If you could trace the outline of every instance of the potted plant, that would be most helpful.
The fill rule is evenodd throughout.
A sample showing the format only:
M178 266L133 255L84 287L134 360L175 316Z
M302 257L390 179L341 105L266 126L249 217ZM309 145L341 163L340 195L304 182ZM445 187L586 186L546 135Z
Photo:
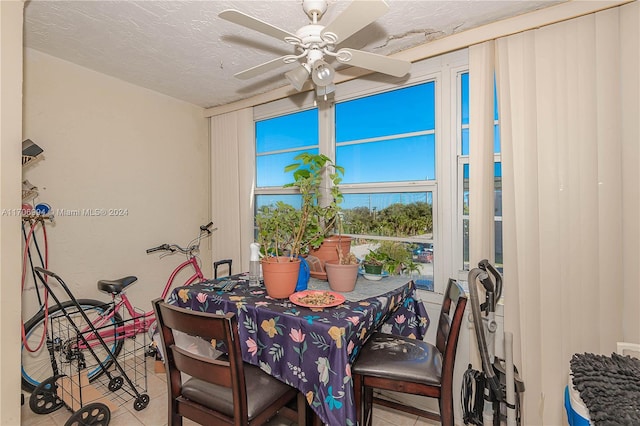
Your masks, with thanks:
M354 254L350 252L346 254L343 253L340 246L337 247L338 255L338 260L330 260L325 263L325 268L329 285L332 290L342 292L351 292L355 287L358 274L359 264L358 260Z
M411 273L419 271L419 265L413 261L412 255L411 246L401 242L393 241L382 241L378 247L369 251L363 261L363 266L366 274L378 275L384 272L391 274Z
M378 275L382 274L383 267L385 263L386 257L383 253L377 251L377 249L373 249L368 252L363 261L363 266L365 273L374 275Z
M296 162L285 167L285 172L293 172L293 181L284 187L296 187L302 196L301 211L301 218L306 224L302 232L302 227L299 228L300 253L309 254L318 258L322 266L329 260L338 260L337 245L345 254L350 251L351 237L336 234L336 229L340 214L343 195L338 186L342 180L344 168L333 163L331 159L322 154L315 154L304 152L295 157ZM317 278L326 279L326 272L311 271L311 275Z
M301 208L297 209L283 202L279 202L272 206L265 206L259 209L256 215L256 224L258 228L258 241L264 256L262 260L264 281L269 294L270 281L268 277L272 269L286 267L278 264L300 263L300 256L307 253L313 247L319 247L326 237L333 232L343 196L337 186L341 180L341 176L344 172L343 168L335 165L330 158L322 154L313 154L305 152L294 157L297 162L285 167L285 172L293 172L293 182L283 186L297 188L302 198ZM325 174L331 183L329 191L323 191L323 178ZM295 284L291 291L295 289Z
M295 157L296 162L285 167L285 172L293 172L293 182L284 185L284 187L293 187L297 188L302 198L300 223L295 243L301 251L306 252L310 249L318 249L327 237L333 235L343 199L343 195L338 187L344 173L344 168L334 164L330 158L322 154L315 154L304 152ZM324 185L325 174L327 181Z
M270 297L279 299L288 297L296 289L300 268L300 259L292 255L294 249L295 237L300 219L301 211L283 202L277 202L276 205L260 207L256 215L256 223L258 230L258 240L263 257L261 261L264 282L267 293Z

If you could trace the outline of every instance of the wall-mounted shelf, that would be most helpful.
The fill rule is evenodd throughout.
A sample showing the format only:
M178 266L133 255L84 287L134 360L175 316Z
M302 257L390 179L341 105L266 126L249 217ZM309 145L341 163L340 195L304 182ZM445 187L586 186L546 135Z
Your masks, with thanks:
M22 144L22 165L23 169L27 165L37 160L39 155L43 152L43 149L29 139L25 139ZM22 201L27 202L38 196L38 188L26 180L22 181Z
M37 156L22 155L22 165L23 167L35 160L37 159Z

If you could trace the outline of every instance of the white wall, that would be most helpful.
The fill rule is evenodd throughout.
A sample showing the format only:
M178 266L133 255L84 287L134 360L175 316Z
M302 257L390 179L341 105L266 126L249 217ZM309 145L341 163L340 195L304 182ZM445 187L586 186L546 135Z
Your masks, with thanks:
M159 295L170 272L182 259L176 255L159 260L158 255L147 255L145 249L167 242L185 245L197 234L199 225L209 222L210 199L208 122L201 108L104 75L31 49L25 49L24 119L23 136L32 140L44 149L43 158L24 169L24 177L39 188L40 195L36 202L47 202L57 214L55 224L48 226L50 260L48 266L65 280L76 297L107 299L95 289L97 279L112 279L135 274L139 279L128 294L135 306L145 310L151 310L150 301ZM123 216L62 216L60 210L126 209ZM31 280L23 294L23 319L27 319L34 313L36 299ZM206 276L211 276L210 247L208 241L201 246Z
M20 162L21 143L22 61L22 23L23 1L0 1L0 97L0 210L20 208ZM0 333L2 337L0 341L0 425L19 425L20 413L19 397L20 369L20 339L19 335L20 307L16 301L19 294L20 258L20 219L15 215L1 214L0 219Z

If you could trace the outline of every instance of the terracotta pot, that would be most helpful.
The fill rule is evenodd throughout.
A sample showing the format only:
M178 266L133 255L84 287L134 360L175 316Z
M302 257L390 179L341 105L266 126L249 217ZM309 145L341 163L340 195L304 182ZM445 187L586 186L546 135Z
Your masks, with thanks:
M339 264L339 260L332 260L325 263L325 268L330 288L335 291L342 292L350 292L354 290L357 281L359 264L353 264L345 265Z
M325 238L323 242L318 249L310 249L309 255L317 257L321 261L322 267L328 261L339 260L337 248L339 245L344 255L350 252L352 238L348 236L335 235ZM327 280L326 272L312 272L311 275L315 278Z
M264 284L268 295L273 298L278 299L288 298L295 290L298 280L300 265L300 259L292 259L288 257L278 257L276 262L276 258L266 258L261 261L263 274Z

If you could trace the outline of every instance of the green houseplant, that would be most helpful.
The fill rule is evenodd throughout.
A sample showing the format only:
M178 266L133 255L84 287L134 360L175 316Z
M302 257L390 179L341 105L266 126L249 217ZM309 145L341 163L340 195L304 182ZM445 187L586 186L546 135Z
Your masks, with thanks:
M331 159L322 154L313 154L305 152L300 154L295 157L296 162L285 167L285 172L293 172L293 182L284 185L285 188L293 187L297 188L301 196L301 206L299 210L284 202L278 202L274 205L264 206L257 210L256 223L258 230L258 241L261 245L261 250L264 255L281 255L285 254L295 258L302 254L307 254L310 248L318 248L326 238L334 233L343 196L337 185L341 182L341 177L344 172L343 168L334 164ZM325 173L331 184L327 194L323 189L323 177Z
M351 237L344 236L337 230L341 212L341 204L343 200L343 195L339 187L344 173L344 168L335 164L332 160L322 154L313 154L305 152L295 157L296 162L286 167L284 171L293 172L294 181L284 187L296 187L302 197L302 220L306 221L306 227L304 233L300 233L302 253L311 255L319 259L322 271L312 271L311 276L321 279L328 279L323 266L329 261L338 260L337 250L338 246L344 252L350 252Z
M293 245L295 255L306 253L311 249L317 249L327 237L333 234L341 207L343 195L338 186L342 180L344 168L337 165L326 155L303 152L295 157L296 162L285 167L285 172L293 172L293 181L283 187L296 187L302 197L299 222Z
M262 254L266 256L285 256L293 253L294 241L297 230L295 224L299 223L301 212L290 205L280 201L278 201L275 205L263 206L259 208L256 214L256 225L258 229L257 239L260 244Z
M419 268L418 264L413 261L412 256L411 246L401 242L393 241L382 241L378 247L369 251L363 260L363 264L366 273L373 274L379 274L383 272L394 274L418 272ZM379 272L369 266L377 266Z
M296 230L296 226L299 222L300 211L285 203L279 202L272 206L263 206L256 212L256 223L258 230L257 238L263 256L261 262L264 282L267 293L270 297L278 299L285 298L294 292L296 287L300 270L300 258L291 256Z
M299 255L308 253L310 248L319 246L327 236L331 234L335 225L340 207L339 205L343 198L338 186L344 170L323 154L313 154L304 152L295 157L296 162L285 167L285 172L293 172L293 181L283 187L297 187L302 199L300 210L284 202L278 202L274 205L261 207L256 213L256 223L258 230L258 241L264 256L262 260L264 278L268 293L270 286L267 269L279 267L271 264L281 264L300 263ZM325 175L331 183L328 193L322 190Z

